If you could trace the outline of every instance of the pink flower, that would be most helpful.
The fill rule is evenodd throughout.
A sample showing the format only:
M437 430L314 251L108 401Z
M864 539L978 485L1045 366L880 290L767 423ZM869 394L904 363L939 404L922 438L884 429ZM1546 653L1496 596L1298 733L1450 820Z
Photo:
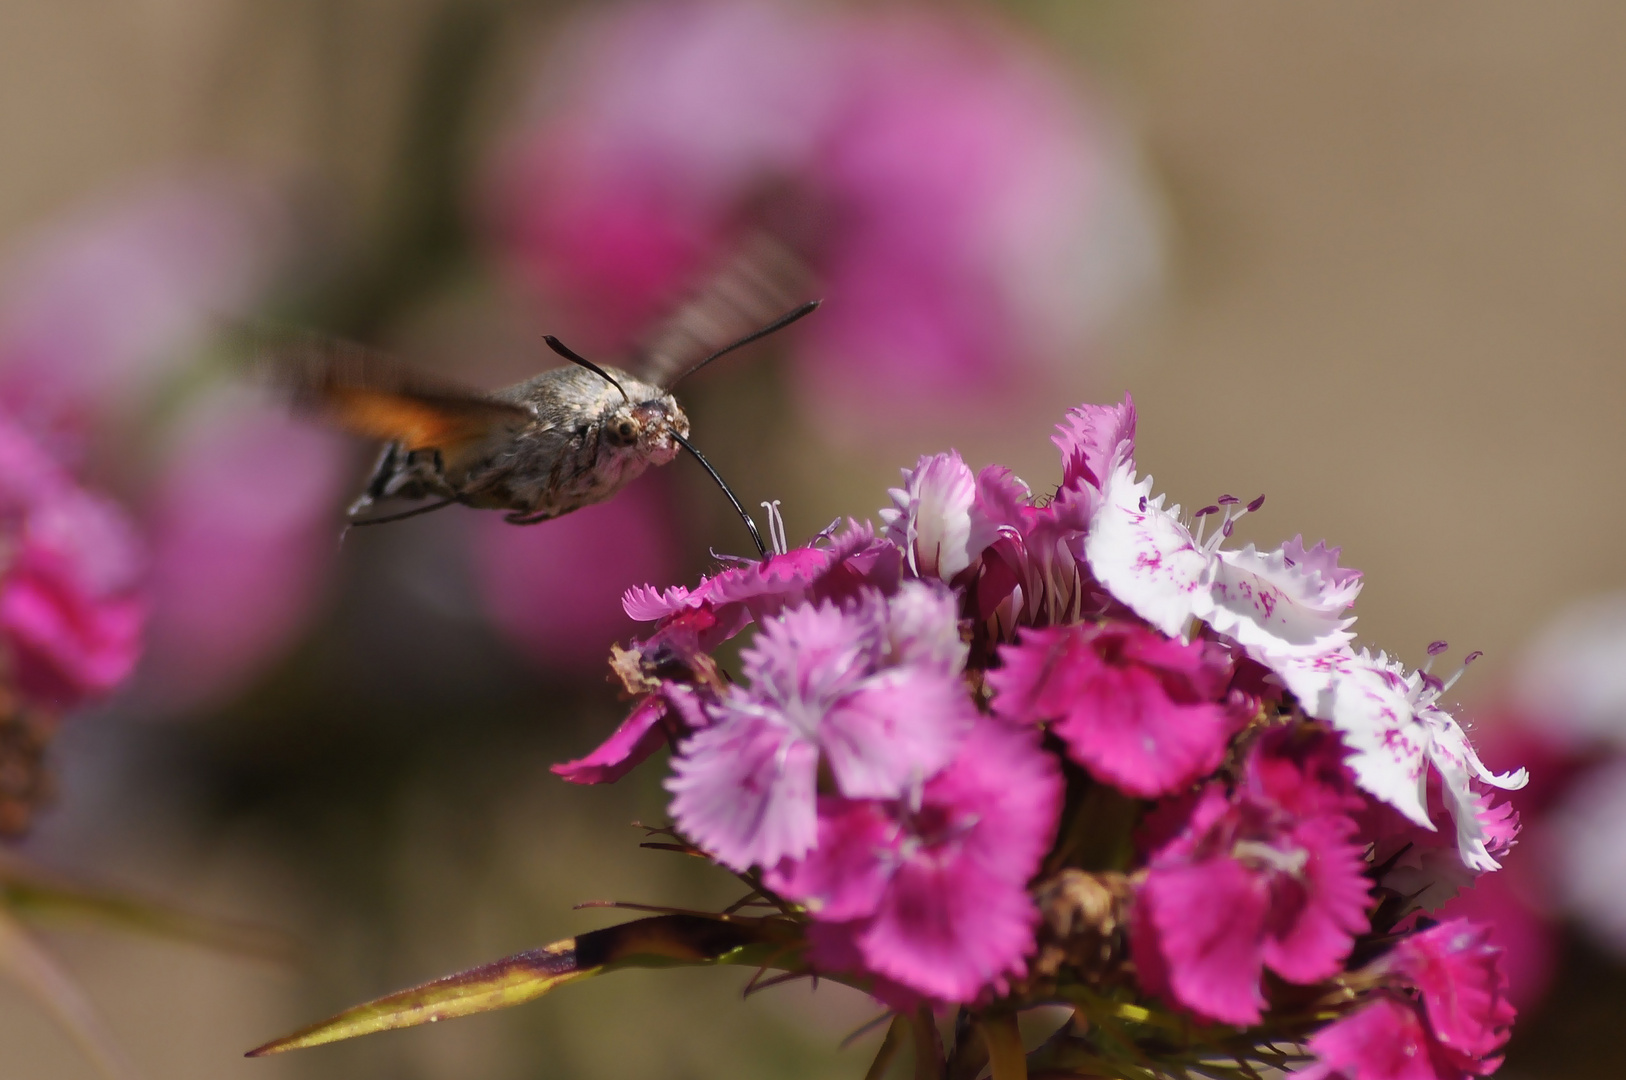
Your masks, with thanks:
M343 445L335 435L292 420L279 408L243 393L217 393L194 405L170 436L150 503L148 526L153 555L152 610L148 648L139 680L145 705L171 711L200 708L239 691L292 643L316 602L338 543L336 504L348 480Z
M1063 461L1063 489L1086 485L1099 491L1118 464L1133 459L1137 418L1132 398L1127 392L1123 404L1112 406L1083 404L1068 411L1052 440L1061 452Z
M848 601L873 588L889 594L896 590L900 579L900 551L889 542L876 538L870 524L849 521L847 527L832 537L821 535L810 545L772 554L760 561L740 560L739 564L705 579L694 590L678 585L660 591L647 585L630 588L623 597L623 609L636 621L666 620L686 611L705 610L714 613L714 623L708 628L701 645L708 649L740 632L747 624L808 600Z
M952 656L928 645L917 650L888 631L888 602L875 593L846 611L828 604L793 607L765 623L741 659L750 688L733 688L716 709L712 722L680 745L667 786L673 794L672 813L683 831L724 864L739 870L804 856L816 841L814 793L818 764L826 761L840 793L855 798L894 798L947 763L976 715L959 674L966 655L956 639ZM933 590L936 621L952 627L957 619L952 596ZM915 611L908 618L915 634L927 633ZM903 593L932 589L923 583L910 583Z
M1047 723L1066 745L1070 756L1101 779L1132 795L1149 799L1176 792L1218 767L1232 734L1247 718L1222 700L1230 675L1230 661L1210 643L1181 644L1133 623L1106 623L1024 631L1017 644L999 650L1003 667L987 675L996 695L993 708L1000 717L1019 724Z
M134 403L148 405L164 377L189 361L221 321L239 315L262 296L287 253L288 217L267 184L222 171L154 183L85 209L52 226L9 262L0 308L0 403L58 456L76 457L91 428Z
M1463 920L1451 920L1404 939L1373 967L1394 985L1357 1011L1319 1031L1307 1044L1320 1061L1295 1075L1312 1080L1463 1080L1467 1077L1490 1075L1501 1063L1493 1056L1506 1042L1515 1013L1507 998L1507 982L1500 965L1500 950L1490 943L1488 930Z
M307 617L334 546L333 504L345 454L338 438L294 425L266 404L213 384L200 363L214 334L264 300L290 261L295 222L285 199L263 178L216 169L137 186L54 225L11 262L0 304L0 404L52 454L69 462L83 455L92 439L119 433L129 421L161 422L155 461L142 461L120 445L117 462L152 498L140 516L149 528L153 565L147 588L152 617L137 699L169 711L199 706L243 686L288 642Z
M978 719L954 761L912 795L893 803L829 797L820 800L817 845L803 860L784 862L767 873L769 886L806 905L815 922L809 930L812 963L828 970L853 969L886 979L934 1001L967 1002L1022 971L1038 914L1025 888L1053 839L1064 786L1053 759L1038 748L1034 735Z
M1424 1018L1414 1003L1385 996L1328 1025L1311 1038L1307 1046L1320 1060L1291 1074L1300 1080L1461 1080L1494 1072L1499 1063L1464 1061L1433 1039Z
M493 186L495 228L517 272L595 348L629 344L751 231L766 226L795 246L821 279L828 306L797 342L802 397L851 413L884 412L896 424L933 402L987 407L1046 362L1062 359L1156 272L1151 217L1117 141L1058 73L998 25L925 7L843 12L736 0L615 7L577 25L553 60L535 115L500 161Z
M895 505L880 512L881 519L888 526L887 538L905 553L908 566L913 575L949 582L972 565L999 534L998 524L983 513L977 497L977 481L957 452L920 457L916 468L903 470L904 487L889 490Z
M114 504L84 490L22 430L0 419L0 530L5 548L0 558L0 632L16 688L26 697L55 709L66 709L109 692L129 675L139 655L146 603L138 590L143 555L129 522Z
M1265 967L1291 983L1314 983L1339 972L1356 936L1367 929L1368 886L1362 845L1354 841L1355 825L1344 811L1355 805L1345 784L1337 780L1336 748L1323 738L1296 747L1287 731L1258 744L1250 758L1242 789L1230 799L1218 785L1210 786L1195 804L1182 832L1151 855L1145 881L1137 895L1132 947L1143 985L1206 1017L1240 1026L1258 1023L1267 1004L1259 983Z
M613 641L628 636L635 628L616 602L632 583L671 576L674 526L657 477L640 480L614 498L535 528L516 528L495 515L482 515L472 522L473 568L481 599L494 624L538 663L565 673L587 671L604 660Z
M667 704L660 696L652 694L642 699L630 715L604 743L583 758L552 766L551 771L570 783L583 784L612 783L628 773L668 741L668 730L661 722L668 716Z

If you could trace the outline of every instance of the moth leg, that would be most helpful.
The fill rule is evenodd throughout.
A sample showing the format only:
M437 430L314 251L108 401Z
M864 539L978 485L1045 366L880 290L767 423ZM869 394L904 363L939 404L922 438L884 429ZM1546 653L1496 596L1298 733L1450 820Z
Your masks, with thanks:
M350 505L347 510L347 516L354 517L367 509L377 501L387 496L390 483L400 471L399 454L399 443L386 443L381 452L374 469L362 492Z

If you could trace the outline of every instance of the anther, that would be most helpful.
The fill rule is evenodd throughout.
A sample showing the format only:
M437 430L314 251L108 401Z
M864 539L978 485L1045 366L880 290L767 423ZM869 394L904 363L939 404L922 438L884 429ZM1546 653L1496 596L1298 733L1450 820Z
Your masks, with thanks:
M1441 689L1441 693L1448 692L1466 672L1469 666L1484 655L1482 651L1476 650L1466 656L1458 670L1450 679L1446 681Z
M1444 652L1449 648L1448 642L1444 640L1437 640L1428 645L1427 649L1428 655L1432 657Z
M1225 506L1236 505L1240 500L1236 497L1229 494L1222 494L1217 500L1220 505Z
M1264 504L1266 496L1262 494L1247 504L1246 509L1247 513L1257 512Z
M1193 514L1194 518L1201 518L1211 514L1219 512L1220 506L1211 504L1200 509Z

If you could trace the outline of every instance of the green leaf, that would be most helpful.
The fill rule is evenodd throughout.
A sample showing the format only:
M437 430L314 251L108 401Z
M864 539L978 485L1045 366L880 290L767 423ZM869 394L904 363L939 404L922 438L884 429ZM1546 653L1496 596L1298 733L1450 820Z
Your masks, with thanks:
M267 960L286 962L294 951L286 939L262 928L204 917L159 903L88 886L7 860L0 863L0 907L24 918L82 921L134 933L175 940Z
M464 971L368 1002L248 1052L246 1056L255 1057L329 1043L371 1033L407 1027L504 1008L530 1001L564 984L621 968L707 965L719 963L786 966L785 960L799 953L800 931L792 921L776 918L713 917L683 914L658 916L592 932Z

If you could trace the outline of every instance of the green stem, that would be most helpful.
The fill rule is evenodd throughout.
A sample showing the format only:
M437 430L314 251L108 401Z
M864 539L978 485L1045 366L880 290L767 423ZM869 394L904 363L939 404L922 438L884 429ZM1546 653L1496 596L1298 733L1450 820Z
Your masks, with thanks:
M923 1006L917 1011L912 1024L915 1047L915 1080L941 1080L945 1076L946 1065L943 1048L934 1017L929 1007Z
M983 1015L981 1023L990 1054L992 1080L1028 1080L1027 1061L1016 1019L1015 1013L1006 1012L990 1015Z

